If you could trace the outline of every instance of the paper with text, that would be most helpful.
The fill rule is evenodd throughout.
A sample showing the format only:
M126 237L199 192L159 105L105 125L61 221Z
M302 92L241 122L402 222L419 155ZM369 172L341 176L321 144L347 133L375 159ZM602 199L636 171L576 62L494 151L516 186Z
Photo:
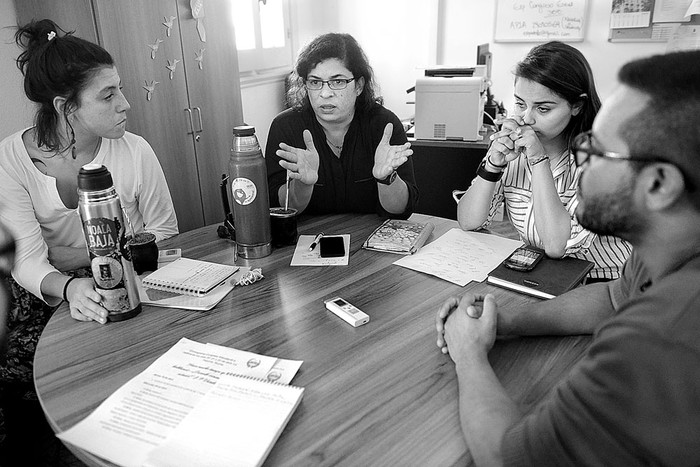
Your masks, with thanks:
M146 467L176 467L180 466L199 467L259 466L263 462L301 400L304 389L296 387L259 381L234 376L221 378L213 388L207 393L166 442L151 452L145 464Z
M308 250L315 237L314 235L300 235L290 265L295 266L347 266L349 263L349 258L350 234L344 234L342 235L327 235L330 236L342 236L344 241L345 253L344 257L334 257L322 258L320 255L320 247L316 246L312 251Z
M462 286L472 281L480 282L486 279L487 275L512 253L517 247L521 246L523 242L506 238L491 234L463 231L457 228L453 228L437 239L426 245L413 255L404 257L394 262L394 264L438 277Z
M303 362L302 360L295 360L279 359L278 357L272 367L265 375L262 379L283 384L289 384L300 368ZM221 352L230 352L232 355L239 352L238 350L231 348L219 346L215 344L206 344L209 345L213 345L219 347Z
M125 466L141 466L152 449L164 442L184 418L221 377L236 374L256 378L265 378L275 365L277 358L213 345L202 344L183 338L146 369L119 388L86 418L71 428L57 435L61 439L110 461Z

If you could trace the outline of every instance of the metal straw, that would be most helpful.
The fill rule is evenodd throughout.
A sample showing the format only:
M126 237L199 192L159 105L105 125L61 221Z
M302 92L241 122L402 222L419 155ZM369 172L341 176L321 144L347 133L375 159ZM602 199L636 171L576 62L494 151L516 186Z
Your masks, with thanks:
M286 186L285 205L285 212L289 211L288 210L289 195L290 181L290 173L291 172L287 171L286 176Z

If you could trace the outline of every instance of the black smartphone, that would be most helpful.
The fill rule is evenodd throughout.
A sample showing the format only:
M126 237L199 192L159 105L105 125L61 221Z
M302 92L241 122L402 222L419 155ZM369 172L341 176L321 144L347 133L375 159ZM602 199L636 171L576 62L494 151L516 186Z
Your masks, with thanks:
M529 271L533 269L545 254L543 250L532 246L524 246L516 249L504 262L505 266L511 269L521 271Z
M325 258L328 257L341 257L345 255L344 240L342 236L325 236L320 239L319 243L320 251L320 256Z

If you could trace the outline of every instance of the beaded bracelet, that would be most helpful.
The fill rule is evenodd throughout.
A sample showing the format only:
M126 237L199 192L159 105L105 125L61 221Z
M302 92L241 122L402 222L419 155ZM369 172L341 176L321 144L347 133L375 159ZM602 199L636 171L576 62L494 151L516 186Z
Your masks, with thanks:
M64 301L68 301L67 296L66 296L68 285L77 277L70 277L66 282L64 285L62 295L62 297Z
M544 161L549 159L548 155L545 154L539 158L533 161L528 161L529 166L532 167Z

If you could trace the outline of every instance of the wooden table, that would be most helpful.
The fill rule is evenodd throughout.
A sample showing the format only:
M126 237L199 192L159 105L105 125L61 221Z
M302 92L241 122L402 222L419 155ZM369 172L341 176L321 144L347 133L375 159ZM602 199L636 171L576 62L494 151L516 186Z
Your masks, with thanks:
M144 369L183 337L287 359L305 361L292 384L306 388L303 399L264 465L421 465L463 465L472 463L459 426L457 382L453 362L436 348L435 312L447 297L469 290L495 293L500 306L516 307L532 299L484 284L470 284L463 288L437 278L394 265L397 255L362 250L360 245L382 220L374 215L339 215L304 219L300 223L300 234L351 234L349 267L289 267L294 247L278 249L265 259L246 261L239 259L235 264L261 267L266 279L249 286L235 288L215 309L206 312L150 307L131 320L103 325L73 321L64 303L47 325L37 347L34 372L36 389L49 422L57 432L65 430L87 416L114 391ZM589 343L589 337L503 339L497 342L489 358L509 393L527 410L543 398L581 356ZM232 242L217 238L215 225L184 233L163 243L161 247L182 247L183 256L230 264L234 261ZM355 329L324 309L323 300L339 294L371 316L370 323ZM414 214L414 220L431 220L436 226L432 240L456 225L455 221ZM111 465L93 455L69 446L79 458L90 465Z

